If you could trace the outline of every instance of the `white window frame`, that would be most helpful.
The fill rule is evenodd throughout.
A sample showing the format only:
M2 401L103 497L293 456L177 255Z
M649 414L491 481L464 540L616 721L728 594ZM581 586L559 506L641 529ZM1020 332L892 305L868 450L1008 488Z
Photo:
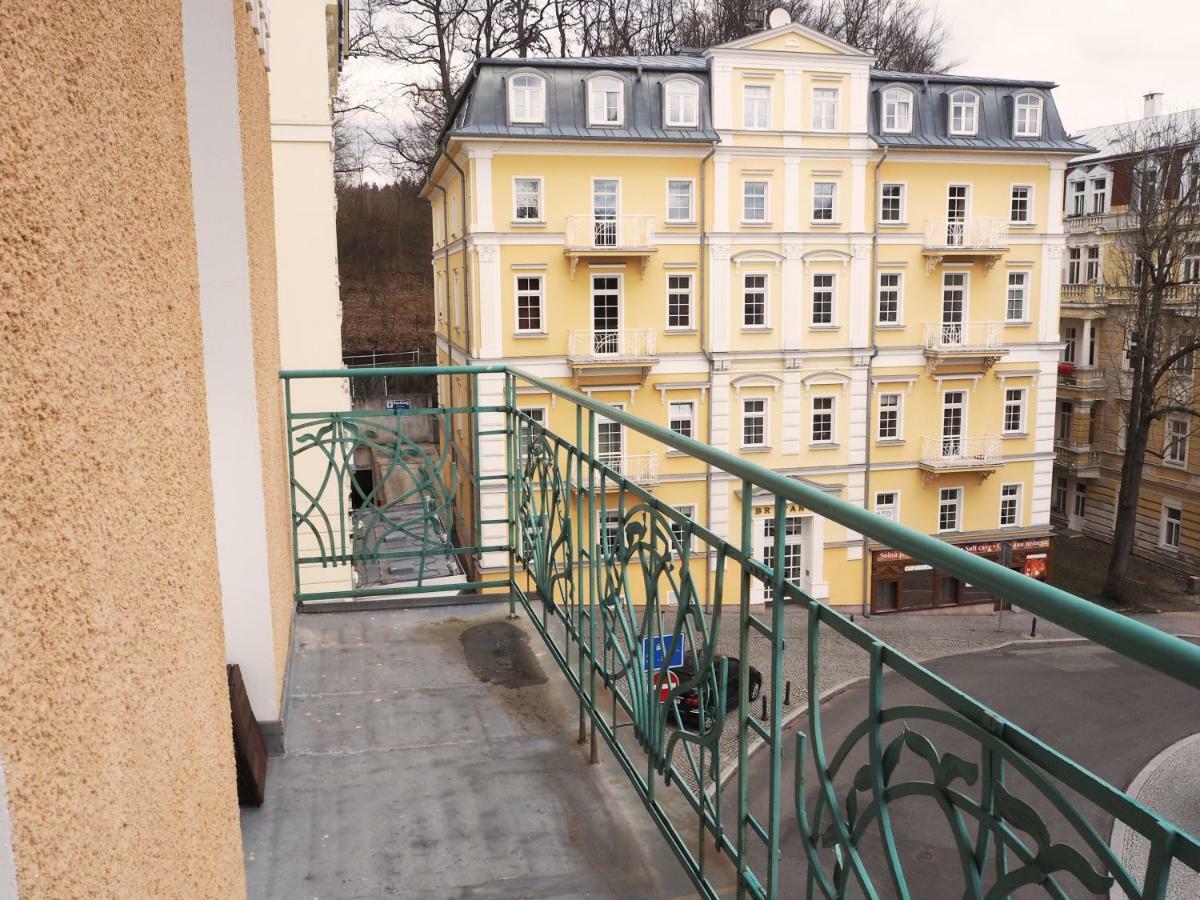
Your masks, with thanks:
M742 197L741 220L743 225L769 225L771 221L771 182L766 179L757 178L753 179L744 179L742 183ZM747 210L748 188L752 185L761 185L763 189L763 217L759 219L747 218Z
M519 72L509 77L508 90L508 108L510 124L544 124L545 120L547 81L544 76L533 72ZM524 117L518 115L516 98L518 93L517 80L528 78L536 79L539 88L531 93L537 100L535 111L529 110ZM530 93L530 88L521 88L522 93Z
M516 225L533 225L545 223L544 191L544 182L542 176L527 176L519 175L512 178L512 193L513 209L512 223ZM520 210L518 182L535 182L537 186L537 218L518 218L518 210Z
M1089 177L1087 181L1087 193L1090 199L1091 214L1096 215L1108 214L1110 206L1110 191L1112 183L1112 176L1106 172ZM1106 187L1101 191L1097 191L1095 186L1097 181L1103 181ZM1104 198L1098 209L1096 203L1097 197Z
M667 427L674 433L689 437L696 438L696 400L684 400L682 401L668 401ZM682 422L686 420L689 424L690 434L684 435L673 426L676 421ZM675 415L673 407L689 407L686 415Z
M812 88L811 99L811 122L812 130L818 132L833 132L837 130L840 107L840 88L816 85ZM822 93L832 94L832 98L824 97L818 100L818 95ZM832 105L832 111L828 108ZM827 126L826 121L831 122Z
M742 397L741 404L740 433L741 437L740 446L743 450L769 449L770 425L770 398L766 396ZM761 413L754 413L755 417L761 415L762 421L762 440L758 443L746 443L746 426L748 418L746 408L748 403L762 403Z
M665 280L666 290L665 331L675 333L690 333L696 331L694 302L695 288L695 275L690 271L667 271ZM686 293L688 299L687 308L688 325L671 325L671 294L681 294ZM686 291L671 288L671 282L672 278L685 278L689 281Z
M1086 252L1082 256L1082 276L1084 284L1099 284L1103 271L1103 256L1100 244L1092 244L1085 247Z
M1026 435L1028 389L1005 387L1002 402L1002 414L1001 431L1002 435L1017 436ZM1009 405L1015 406L1018 411L1018 422L1016 430L1007 428ZM1018 399L1014 401L1009 399L1009 392L1019 394Z
M1186 469L1187 465L1190 437L1190 420L1178 417L1169 417L1164 420L1164 437L1163 464L1172 468ZM1182 425L1182 434L1177 437L1173 430L1176 425ZM1176 447L1180 449L1180 454L1177 458L1173 452Z
M939 500L936 508L937 522L937 533L953 533L962 532L964 496L965 492L962 486L957 487L944 487L939 489ZM942 508L947 493L954 493L954 500L955 520L952 528L942 528Z
M948 96L948 116L947 125L949 134L953 136L974 136L978 134L980 113L980 97L978 93L970 89L960 88L950 92ZM955 123L956 108L960 108L965 112L962 117L964 124L956 128ZM965 127L966 109L970 109L970 127ZM969 103L957 98L969 98Z
M699 120L700 96L700 85L692 79L680 77L674 77L665 81L663 85L663 123L665 128L698 128ZM681 90L685 91L691 97L690 116L683 116L677 121L673 121L671 117L671 106L672 92ZM681 112L689 108L684 104L680 103Z
M1066 217L1073 217L1085 215L1087 208L1087 179L1081 173L1078 177L1068 180L1066 195Z
M771 279L768 272L743 272L741 284L742 330L755 331L763 331L771 329ZM759 324L747 324L746 307L746 296L747 290L746 279L752 277L763 279L763 322Z
M666 184L666 214L665 223L673 225L692 225L696 223L695 214L695 179L688 179L668 178ZM688 206L688 213L686 218L672 217L672 186L687 184Z
M587 109L588 125L594 127L621 127L624 123L625 102L624 81L619 77L610 73L599 73L587 79ZM597 120L594 114L596 111L594 98L597 94L610 92L599 90L597 86L607 81L612 81L617 85L616 118L612 120L605 119Z
M1164 500L1161 507L1159 537L1159 547L1170 552L1178 552L1182 543L1183 504L1173 500ZM1174 530L1176 539L1175 543L1171 543L1168 539L1171 523L1175 524ZM1173 519L1170 515L1172 511L1178 513L1178 519Z
M514 293L514 319L515 333L519 335L531 335L542 336L548 334L547 320L545 275L540 273L515 273L513 277ZM520 324L521 316L521 297L530 295L528 291L523 292L520 287L520 281L537 279L538 285L537 296L538 302L539 328L522 328Z
M754 130L763 131L770 130L773 96L772 85L748 83L743 85L742 97L743 113L743 128L747 130ZM751 106L750 92L765 91L765 97L755 98ZM760 125L758 115L751 116L752 107L756 111L760 110L765 113L764 120Z
M596 545L602 558L609 558L621 543L621 513L619 509L610 509L596 510L597 520ZM611 532L613 536L612 545L608 546L608 536Z
M1023 270L1009 270L1006 279L1005 304L1005 322L1009 324L1024 324L1030 322L1030 272ZM1020 317L1011 317L1012 292L1018 288L1020 292ZM1013 278L1019 278L1019 286L1013 284Z
M898 86L892 86L884 90L881 95L880 124L882 133L908 134L912 132L915 102L915 96L910 89ZM905 109L907 114L902 128L899 122L899 110L902 105ZM892 117L896 119L896 123L889 128L889 106L893 106ZM902 91L905 98L899 98Z
M517 410L533 419L545 429L548 425L548 406L522 406L518 405ZM518 444L519 460L524 461L528 455L531 433L527 430L522 433L522 439ZM522 426L528 427L525 422L520 422Z
M816 394L811 397L810 406L810 425L809 432L810 446L822 447L831 446L836 446L838 442L838 417L837 413L838 399L836 395L830 394ZM820 410L820 414L829 416L829 438L817 439L815 435L816 427L816 418L818 414L817 401L828 401L830 407L826 410Z
M998 522L1000 528L1021 528L1022 518L1023 496L1023 483L1016 483L1001 484L1000 500ZM1014 517L1012 522L1005 523L1005 502L1008 498L1014 500L1013 513ZM1015 489L1013 496L1006 496L1006 490Z
M812 197L811 220L813 224L822 225L838 224L838 185L836 181L822 181L812 181ZM818 186L831 188L829 197L830 205L828 210L829 218L818 217L818 212L824 212L823 208L819 210L817 206Z
M839 328L838 317L838 273L826 272L812 272L809 279L809 329L830 330ZM826 322L816 322L816 315L815 300L818 289L816 283L818 277L832 279L828 289L830 293L830 320ZM821 288L822 292L827 288Z
M896 391L879 392L877 406L876 441L880 443L899 443L904 441L904 393ZM886 436L882 435L883 413L884 408L883 401L884 396L895 398L896 424L895 428L896 434L892 436Z
M1034 211L1035 185L1022 183L1010 185L1009 216L1009 222L1013 225L1031 225L1035 223ZM1014 206L1016 199L1016 193L1019 189L1026 192L1025 200L1026 216L1022 219L1014 218Z
M1072 246L1067 248L1066 262L1066 284L1082 284L1083 262L1082 245Z
M671 550L672 557L679 558L679 556L675 551L675 545L685 545L690 555L696 548L696 536L694 532L687 536L686 543L682 533L684 526L677 524L674 519L668 519L668 526L672 532L674 538ZM696 518L696 512L697 508L695 504L676 504L675 509L681 514L694 522Z
M877 326L887 328L903 328L904 296L904 272L883 270L877 272L875 312ZM896 278L896 321L886 321L881 318L881 303L883 290L894 290L890 287L885 288L882 283L883 277Z
M1042 136L1044 125L1045 99L1039 94L1027 91L1014 95L1013 136L1019 138L1037 138ZM1037 111L1033 121L1034 126L1033 130L1028 130L1029 119L1024 120L1026 127L1022 129L1021 101L1027 98L1035 100L1036 104L1025 108Z
M885 182L880 185L879 206L879 224L892 226L903 225L907 223L907 182ZM899 199L899 219L883 219L884 205L884 189L895 187L900 188Z
M874 497L873 512L883 518L896 522L900 522L900 492L896 490L887 490L885 491L876 491ZM893 499L891 503L880 504L880 497L891 496ZM885 511L891 514L885 514Z

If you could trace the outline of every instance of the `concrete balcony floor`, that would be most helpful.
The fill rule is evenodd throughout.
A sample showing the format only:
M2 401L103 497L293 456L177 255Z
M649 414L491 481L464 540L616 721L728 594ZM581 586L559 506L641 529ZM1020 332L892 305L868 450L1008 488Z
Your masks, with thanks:
M290 679L286 755L270 759L266 805L241 814L248 894L252 898L540 898L544 897L677 898L694 896L694 890L618 767L601 745L601 765L589 766L587 747L576 744L578 706L567 683L525 618L507 622L507 604L307 615L298 618Z

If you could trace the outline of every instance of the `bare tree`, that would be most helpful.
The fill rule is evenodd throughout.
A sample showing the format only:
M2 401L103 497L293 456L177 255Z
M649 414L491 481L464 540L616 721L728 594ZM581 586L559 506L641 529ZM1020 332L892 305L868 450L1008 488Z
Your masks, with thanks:
M1193 356L1200 348L1200 261L1195 256L1200 238L1200 115L1182 113L1140 120L1122 128L1118 136L1119 156L1115 162L1114 206L1126 199L1129 209L1116 227L1117 280L1125 283L1110 289L1109 322L1119 329L1123 342L1118 365L1121 395L1129 397L1122 416L1125 440L1112 548L1102 597L1108 602L1122 602L1134 537L1146 458L1162 458L1182 436L1166 434L1161 446L1151 446L1151 433L1155 426L1175 418L1188 423L1182 439L1199 424L1193 376ZM1118 185L1128 185L1128 198L1117 196Z

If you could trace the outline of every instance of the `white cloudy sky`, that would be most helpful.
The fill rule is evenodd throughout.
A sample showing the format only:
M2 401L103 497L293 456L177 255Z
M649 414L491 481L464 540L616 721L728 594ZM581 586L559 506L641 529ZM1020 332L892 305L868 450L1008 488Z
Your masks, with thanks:
M1163 91L1167 110L1200 107L1200 0L936 0L950 35L949 57L962 62L954 70L962 73L1057 81L1056 101L1067 128L1072 131L1137 118L1141 113L1141 95L1151 91Z

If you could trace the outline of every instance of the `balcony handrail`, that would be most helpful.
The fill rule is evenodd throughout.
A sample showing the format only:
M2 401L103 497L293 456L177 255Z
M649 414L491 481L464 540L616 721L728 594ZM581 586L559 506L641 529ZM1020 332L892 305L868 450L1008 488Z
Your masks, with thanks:
M995 321L955 323L927 322L924 328L924 347L929 350L954 350L999 349L1003 347L1004 323Z
M632 214L622 213L609 216L581 214L566 216L565 246L570 250L614 250L649 249L654 245L655 231L654 227L655 217L649 214Z
M656 357L656 346L657 330L647 328L626 328L604 329L593 328L589 329L573 329L568 332L568 356L573 360L648 358Z
M925 435L922 439L921 461L929 464L968 465L986 465L997 464L1001 458L1001 442L999 437L994 435L949 437Z
M1006 248L1009 242L1009 222L1003 218L983 217L969 217L961 218L944 217L927 219L924 243L925 249L964 250L989 250Z

